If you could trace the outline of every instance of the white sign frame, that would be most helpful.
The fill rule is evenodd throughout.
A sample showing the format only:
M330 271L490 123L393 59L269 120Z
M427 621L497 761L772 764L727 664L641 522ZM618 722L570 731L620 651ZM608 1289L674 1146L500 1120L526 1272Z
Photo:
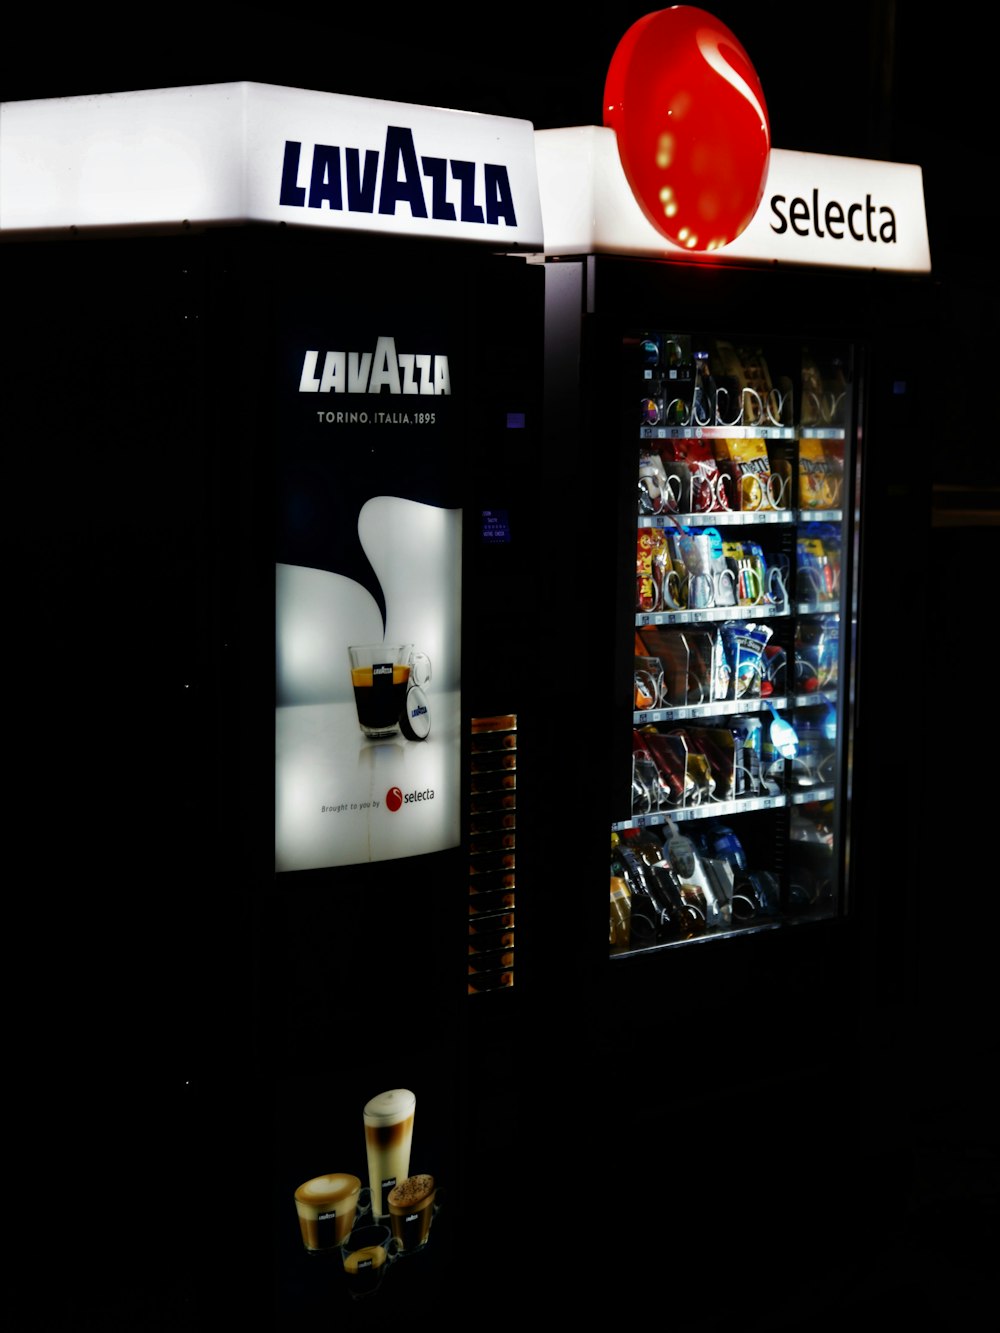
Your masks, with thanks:
M541 249L542 235L532 123L524 120L243 82L6 103L0 109L0 229L7 239L60 230L169 230L252 223L264 223L471 242L504 252ZM329 182L335 162L343 203L339 208L310 187L315 146L326 149L320 175ZM390 126L409 153L410 175L403 158L388 151ZM385 167L391 159L409 197L386 185ZM347 172L354 166L354 197L368 193L368 208L350 206ZM302 202L281 202L283 194Z
M931 266L921 167L912 165L772 149L764 194L755 218L738 238L717 250L701 252L677 247L651 224L636 201L622 167L614 129L588 126L536 131L536 151L546 256L609 253L718 264L733 262L774 263L927 273Z

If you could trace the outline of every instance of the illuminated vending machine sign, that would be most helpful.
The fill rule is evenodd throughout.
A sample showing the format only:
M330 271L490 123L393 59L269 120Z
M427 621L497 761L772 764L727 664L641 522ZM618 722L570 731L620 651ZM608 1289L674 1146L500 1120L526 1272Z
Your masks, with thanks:
M459 754L462 512L450 465L453 401L451 334L446 322L416 328L412 312L397 311L398 330L388 333L388 319L346 304L341 293L339 319L301 315L294 320L286 354L278 461L276 771L276 868L290 870L377 861L441 850L459 843Z
M5 104L0 154L4 186L0 200L0 228L11 234L74 228L81 231L118 227L164 231L230 224L255 223L477 243L504 251L535 250L541 241L532 126L527 121L248 82L237 82Z
M409 858L460 845L462 455L469 386L465 303L457 256L368 247L344 249L284 299L278 454L275 860L279 872ZM503 252L530 239L540 249L540 212L531 135L506 141L495 119L373 103L326 123L307 115L283 132L278 201L283 221L483 242Z
M746 51L728 28L701 8L681 5L647 14L628 29L616 48L606 77L603 125L535 132L546 254L614 253L717 263L750 261L929 273L930 258L920 166L789 151L773 147L764 92Z
M276 869L297 870L379 861L442 850L459 844L461 504L454 450L468 376L455 371L469 338L456 311L467 295L446 261L397 263L403 243L448 243L455 254L539 251L543 243L532 125L524 120L241 82L5 104L0 153L0 227L12 238L48 233L184 233L226 225L278 227L331 235L331 250L281 296L277 468Z

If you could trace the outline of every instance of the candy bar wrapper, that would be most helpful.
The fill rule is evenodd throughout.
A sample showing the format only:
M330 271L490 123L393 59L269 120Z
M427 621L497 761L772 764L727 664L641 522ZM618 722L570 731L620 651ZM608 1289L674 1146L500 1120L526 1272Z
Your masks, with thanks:
M823 440L811 437L805 437L799 441L799 506L804 509L825 509L837 507L840 503L843 474L843 442Z
M661 609L663 604L662 593L664 577L671 564L666 536L660 528L639 528L637 536L636 572L636 611L649 612Z
M721 468L730 475L734 509L742 511L763 511L773 509L770 494L771 465L765 440L759 437L743 438L726 437L715 441L715 449Z

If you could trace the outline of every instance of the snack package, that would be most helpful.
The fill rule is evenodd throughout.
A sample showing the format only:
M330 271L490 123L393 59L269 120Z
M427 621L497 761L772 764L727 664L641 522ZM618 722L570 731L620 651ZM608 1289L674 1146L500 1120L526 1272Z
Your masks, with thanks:
M725 928L730 918L728 907L730 895L725 886L720 884L716 875L711 873L699 845L678 832L668 816L667 824L670 832L664 841L663 856L673 871L681 897L688 911L703 919L709 929Z
M664 424L664 406L662 398L658 394L654 396L647 396L640 399L639 418L639 425L645 427L652 427Z
M779 645L769 643L765 649L764 656L764 670L761 682L761 695L764 699L777 693L784 693L786 688L786 680L787 656L784 649Z
M659 451L662 466L666 477L665 486L675 505L675 512L690 512L692 508L692 487L691 470L688 460L688 446L691 442L683 439L670 439L662 442Z
M611 874L610 881L609 944L612 949L627 950L630 942L631 908L629 887L623 877Z
M645 742L643 733L633 730L633 741L632 814L637 815L654 813L673 801L673 792L666 780L662 778L656 763Z
M724 700L732 697L732 678L731 667L726 652L721 627L716 627L713 637L713 649L712 653L713 671L713 701Z
M797 567L796 578L797 598L807 601L823 601L835 598L839 587L841 546L839 534L833 526L815 524L811 536L798 538L796 546Z
M804 427L827 425L824 415L824 385L818 364L808 349L802 348L802 366L800 396L800 425Z
M762 426L793 425L793 384L785 377L773 378L762 347L736 346L727 341L717 339L713 354L713 374L718 386L717 415L720 424L735 426Z
M671 504L666 473L660 455L654 450L643 449L640 453L638 483L638 512L640 516L655 515L668 508L676 508L676 504Z
M704 350L695 350L694 355L695 375L692 396L691 424L697 426L714 426L718 424L717 413L717 387L711 371L708 352Z
M804 509L823 509L834 508L840 505L843 480L843 441L804 437L799 441L799 506Z
M667 604L674 602L673 609L677 609L676 597L672 595L668 575L672 569L672 565L667 538L662 529L642 527L637 532L636 573L636 612L651 612L663 609L665 582L667 587ZM676 592L676 581L673 586Z
M801 425L805 427L815 426L845 426L849 399L849 383L843 362L836 358L821 366L808 348L802 350Z
M775 491L783 484L783 479L772 480L772 470L765 440L761 437L741 438L725 437L715 441L715 452L721 468L731 476L731 492L734 509L741 511L764 511L784 507L773 502L778 496Z
M683 706L688 703L688 682L690 654L685 634L680 629L666 629L656 626L646 626L637 631L648 656L656 659L660 668L660 706L673 707Z
M752 797L759 793L761 786L761 766L763 735L763 724L758 716L744 716L733 720L733 733L735 748L735 796L740 797Z
M839 647L839 618L835 613L801 621L797 626L794 646L795 662L795 690L807 693L836 686L838 679Z
M689 803L694 804L708 803L716 794L716 783L709 758L689 735L685 734L683 739L688 748L687 761L687 776L694 785L694 789L688 796Z
M663 377L669 381L690 381L692 376L691 345L690 335L662 333L659 337L662 349L661 360Z
M772 628L763 622L744 622L728 621L721 627L724 647L731 671L732 683L729 697L735 699L761 698L761 685L764 669L762 660L765 649L773 633Z
M714 450L709 440L701 437L684 441L689 477L690 494L689 509L691 513L728 512L732 507L726 485L728 477L723 476Z
M665 805L684 805L690 803L698 790L694 776L688 770L688 748L681 732L661 733L652 728L644 728L639 734L641 743L654 760L660 778L661 788L668 793L668 800L661 803L661 809Z
M771 405L772 385L767 362L762 349L755 347L740 346L736 350L743 370L745 391L743 419L746 425L767 424L772 420L768 410Z
M733 732L721 728L689 727L684 731L689 747L689 767L693 767L693 753L703 757L709 768L711 785L709 794L718 800L729 800L734 794L735 772L735 744Z
M661 910L659 938L688 938L704 929L705 912L692 911L682 884L666 856L663 844L651 829L628 829L622 831L618 852L635 879L642 878L650 897Z
M663 696L663 667L659 659L655 657L636 655L634 659L634 710L639 711L647 711L660 706Z
M839 507L843 502L844 462L844 440L825 439L823 443L824 454L826 463L825 472L827 507L832 508Z
M760 573L763 590L761 601L767 605L785 608L788 599L783 570L790 567L789 559L778 554L772 557L766 554L758 542L747 538L742 543L744 558L750 562L753 570Z
M723 543L723 552L727 568L731 574L735 591L735 600L741 606L752 606L768 600L767 593L766 571L762 554L755 543L729 541Z
M709 608L716 605L715 560L712 536L705 532L695 534L680 532L670 534L670 545L674 555L674 563L681 581L683 604L691 608Z

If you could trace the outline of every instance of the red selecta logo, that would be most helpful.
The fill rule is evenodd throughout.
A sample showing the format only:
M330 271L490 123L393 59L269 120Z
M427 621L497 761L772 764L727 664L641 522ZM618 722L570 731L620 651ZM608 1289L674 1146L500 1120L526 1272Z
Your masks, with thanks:
M623 169L636 200L653 226L669 240L688 251L715 251L735 239L749 225L763 197L770 154L770 127L762 86L745 50L728 28L701 8L682 5L649 14L632 25L618 44L607 73L604 100L604 125L615 130Z
M385 803L389 810L394 812L399 810L403 803L403 793L399 787L394 786L388 789L385 798Z

